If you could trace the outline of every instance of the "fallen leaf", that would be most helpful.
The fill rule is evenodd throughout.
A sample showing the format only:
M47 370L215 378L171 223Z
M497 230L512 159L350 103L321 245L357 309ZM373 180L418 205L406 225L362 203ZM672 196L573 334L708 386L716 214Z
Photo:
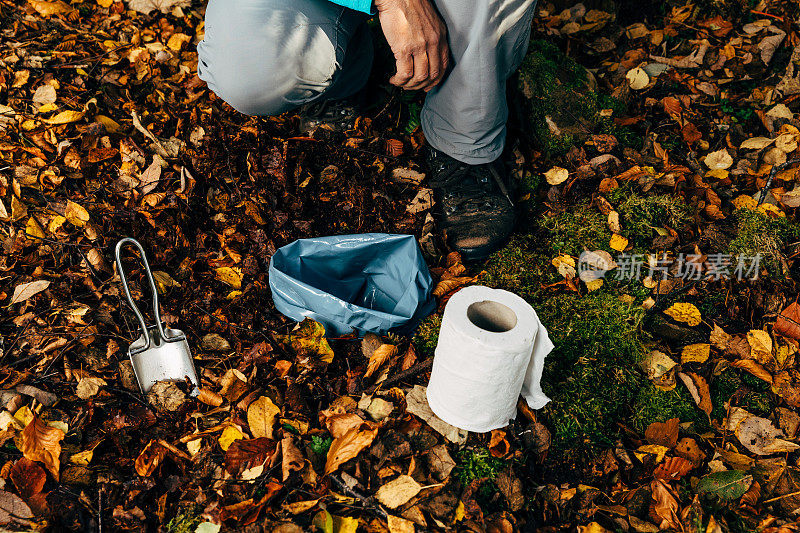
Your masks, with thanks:
M220 267L215 269L216 278L237 290L241 289L242 285L242 272L240 268L236 267Z
M680 509L678 502L664 482L658 479L654 479L651 483L651 494L652 502L650 510L650 516L657 524L662 529L672 529L676 531L681 531L684 529L681 524L678 513Z
M697 343L684 346L681 352L681 364L692 363L703 363L709 358L711 345L703 343Z
M137 474L142 477L147 477L151 475L161 463L166 456L168 450L155 439L151 439L136 459L134 464Z
M783 439L784 435L782 431L774 426L770 420L747 413L744 409L736 408L731 414L731 419L741 418L734 430L737 437L744 447L752 453L759 455L768 455L793 451L799 449L800 445Z
M265 437L271 439L273 438L273 428L276 419L280 412L280 408L277 407L269 397L261 396L249 405L247 411L247 419L251 434L256 438Z
M223 451L228 451L232 443L237 440L242 439L246 436L242 433L239 429L234 426L227 426L223 431L218 440L220 447Z
M698 483L696 489L698 494L703 495L710 494L725 500L734 500L740 498L749 489L753 482L753 476L737 470L725 470L727 471L714 472L702 477Z
M84 400L91 398L99 392L101 387L107 385L107 382L101 378L97 377L82 377L78 383L76 393L78 397Z
M695 305L688 303L675 303L663 312L678 322L682 322L687 324L690 326L696 326L700 324L702 320L701 314Z
M35 295L47 289L51 282L48 280L39 280L31 282L25 283L16 286L10 302L10 305L23 302Z
M380 487L375 495L378 501L389 508L394 509L406 503L421 491L421 486L410 476L406 475L402 475L394 480Z
M406 207L406 211L411 214L416 214L432 208L434 204L433 190L428 188L420 188L416 195Z
M355 458L361 451L371 445L378 432L378 428L373 426L369 422L365 422L358 427L354 427L339 437L334 439L328 451L327 458L324 471L326 475L336 471L340 466L351 459Z
M741 149L752 149L759 150L763 149L772 144L775 140L765 137L750 137L741 143L739 147Z
M292 472L301 470L304 465L305 459L303 455L294 443L294 438L291 436L286 436L281 441L282 471L282 480L286 481Z
M44 487L46 480L46 473L38 463L32 461L26 457L22 457L15 462L10 470L10 477L19 495L26 499L41 492Z
M733 159L726 149L723 149L710 153L704 158L704 162L708 168L713 170L720 169L729 169L733 164Z
M75 202L68 201L66 206L65 217L71 224L78 227L82 227L90 220L90 216L87 210Z
M146 15L155 10L157 10L163 13L170 13L175 7L188 8L191 4L191 0L127 0L129 9L139 12Z
M558 185L562 183L567 179L569 175L569 171L567 169L560 167L556 166L545 172L545 178L547 182L551 185Z
M371 377L376 372L391 358L398 354L398 347L390 344L383 344L377 348L369 359L367 369L364 375L365 378Z
M686 386L698 406L709 416L713 409L708 383L704 378L694 373L688 372L687 373L679 372L678 376Z
M691 461L680 457L667 457L664 461L657 466L653 473L654 477L668 481L673 481L678 480L689 473L694 467Z
M25 457L32 461L40 461L56 480L59 480L61 441L66 436L62 430L48 425L38 417L34 415L21 434L20 449Z
M751 349L751 354L760 364L765 364L773 360L772 353L772 340L769 334L763 330L750 330L746 337Z
M645 437L650 444L655 444L665 446L669 448L673 448L677 445L678 439L679 418L673 418L663 422L655 422L650 424L645 432Z
M797 301L795 301L780 312L774 327L774 332L783 336L797 340L800 340L800 306Z
M303 357L314 357L326 363L331 363L334 357L334 353L325 337L325 329L323 325L308 318L305 318L296 329L287 335L276 335L277 339L285 344L288 344L297 355Z
M43 122L49 125L61 125L79 121L84 117L84 113L81 111L67 110L59 113L51 118L47 119L42 119Z
M609 245L612 249L621 252L627 248L628 244L628 239L618 234L613 234L610 240Z
M390 515L387 515L387 525L390 533L415 533L415 523L409 520L394 516Z
M626 73L626 78L632 90L641 90L648 86L650 82L650 77L644 69L637 67L630 70Z
M451 442L458 444L462 444L466 442L468 436L468 432L455 427L443 421L434 414L427 401L426 391L426 387L419 385L415 385L406 395L407 412L417 416L432 428Z

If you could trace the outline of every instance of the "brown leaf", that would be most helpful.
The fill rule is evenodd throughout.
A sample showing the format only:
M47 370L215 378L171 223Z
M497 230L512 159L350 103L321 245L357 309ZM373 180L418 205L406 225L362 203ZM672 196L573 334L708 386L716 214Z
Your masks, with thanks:
M301 451L295 446L293 436L289 436L281 439L282 469L282 480L286 481L292 472L301 470L304 465L305 459Z
M64 438L64 432L58 428L49 426L37 416L35 415L22 432L20 449L25 457L32 461L40 461L57 481L59 478L61 443Z
M694 373L685 373L679 372L678 376L686 386L696 403L708 416L713 409L711 400L709 387L707 381L702 377Z
M495 429L497 430L492 430L491 435L490 442L488 447L492 456L499 458L506 456L511 451L511 446L509 442L505 431Z
M26 499L41 492L46 482L46 474L39 464L32 461L25 457L23 457L15 462L10 471L10 477L19 495Z
M663 422L653 422L646 430L645 434L646 440L652 444L665 446L669 448L674 448L677 444L678 440L679 418L673 418Z
M393 357L398 353L398 349L395 345L385 344L381 344L374 352L370 358L368 364L367 369L364 375L365 378L372 376L376 372L392 357Z
M331 445L328 452L325 468L325 475L329 474L335 471L343 464L351 459L355 458L361 451L370 446L378 432L378 428L367 422L365 422L358 427L352 428L340 437L335 439Z
M243 470L264 464L267 460L271 458L276 449L276 443L265 437L250 439L240 439L233 441L226 451L225 458L225 470L234 476Z
M662 529L672 528L677 531L683 531L678 514L679 512L679 505L675 497L673 496L668 487L664 482L658 479L654 479L651 483L652 496L652 500L650 508L650 518Z
M4 525L8 525L12 523L16 523L24 525L30 525L29 519L35 518L29 506L18 496L12 493L5 491L0 491L0 524Z
M137 474L143 477L147 477L151 475L161 463L165 457L168 450L158 443L157 439L151 439L136 459L134 464Z
M792 377L789 372L784 371L777 374L773 377L772 387L772 391L783 398L791 406L795 408L800 407L800 388L797 383Z
M774 327L775 333L797 340L800 340L800 306L797 301L795 301L780 312Z
M437 297L441 297L473 281L474 278L467 276L460 277L454 277L440 281L433 290L433 295Z
M662 463L660 463L653 473L654 477L660 479L667 481L677 480L688 474L694 467L692 462L682 457L666 457Z
M389 508L394 509L406 503L420 492L422 487L410 476L406 475L402 475L397 478L382 486L378 490L375 495L376 499L381 503Z
M743 369L755 376L771 384L773 381L772 375L757 362L751 359L744 359L729 363L731 367Z
M699 447L697 443L693 438L685 437L679 441L675 448L675 453L679 456L689 460L696 467L700 466L703 462L705 458L705 455Z

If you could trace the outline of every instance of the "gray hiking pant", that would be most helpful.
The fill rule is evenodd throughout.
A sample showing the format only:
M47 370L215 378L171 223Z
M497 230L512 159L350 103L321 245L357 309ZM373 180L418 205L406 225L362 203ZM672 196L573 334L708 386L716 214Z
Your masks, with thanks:
M199 57L198 74L217 95L241 112L252 115L277 115L303 104L323 99L338 99L354 94L364 85L370 73L373 51L366 15L323 0L210 0L206 11L205 38L198 46ZM421 122L427 141L435 148L465 163L476 164L491 162L500 156L505 142L508 113L505 90L507 80L520 64L527 49L536 0L433 0L447 27L451 57L449 73L441 84L428 93L421 115Z

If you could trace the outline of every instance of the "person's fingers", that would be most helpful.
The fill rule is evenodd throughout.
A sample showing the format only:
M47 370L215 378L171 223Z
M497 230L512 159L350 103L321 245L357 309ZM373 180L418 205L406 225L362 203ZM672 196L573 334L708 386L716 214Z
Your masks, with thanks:
M389 80L391 84L401 87L404 87L414 75L415 68L414 57L410 52L396 57L396 65L397 71L395 75Z
M406 84L401 87L406 90L417 90L427 86L429 79L429 60L427 52L424 48L417 50L414 54L414 75Z
M444 72L442 67L440 51L439 50L439 43L437 42L431 45L428 49L427 54L429 61L429 70L428 81L423 85L423 89L427 90L435 86L442 80Z

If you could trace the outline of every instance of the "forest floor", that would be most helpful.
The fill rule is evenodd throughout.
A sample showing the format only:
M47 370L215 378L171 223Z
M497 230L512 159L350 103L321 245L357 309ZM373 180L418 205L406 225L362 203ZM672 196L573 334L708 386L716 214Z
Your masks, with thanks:
M800 530L800 354L800 220L800 6L790 1L590 2L565 7L539 4L530 52L511 85L512 118L506 158L516 181L521 218L511 242L484 263L465 265L435 237L420 152L425 142L418 123L424 95L391 90L385 80L392 69L380 53L370 84L376 100L350 131L300 134L296 113L261 119L236 113L196 77L196 43L202 40L204 3L185 0L0 0L0 304L0 525L11 530L308 531L605 531L788 532ZM444 304L454 292L471 283L513 290L533 305L554 343L541 383L552 402L537 412L520 403L518 418L506 429L464 437L426 422L424 394ZM411 335L325 338L316 322L297 324L274 310L268 283L268 265L275 250L300 238L366 232L406 233L417 237L436 282L437 310ZM114 245L124 236L142 242L157 281L163 320L187 334L203 389L195 399L182 383L159 384L149 395L140 395L126 349L139 334L114 265ZM137 301L150 299L134 256L126 266Z

